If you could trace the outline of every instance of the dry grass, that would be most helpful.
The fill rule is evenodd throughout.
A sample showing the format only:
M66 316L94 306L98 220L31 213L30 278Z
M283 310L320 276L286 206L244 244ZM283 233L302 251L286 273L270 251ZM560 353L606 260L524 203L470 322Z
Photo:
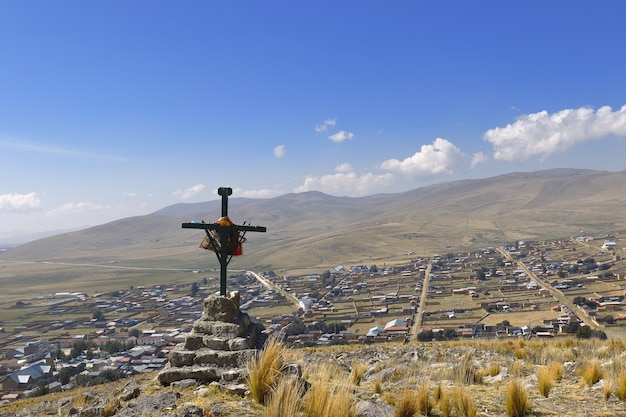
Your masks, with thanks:
M281 379L277 386L273 388L268 400L265 412L265 417L298 417L302 406L302 397L303 393L301 384L297 383L292 377L286 377Z
M579 371L582 378L582 382L586 385L590 387L598 382L604 378L604 372L601 368L598 360L593 360L584 362Z
M280 341L276 338L269 338L266 342L264 348L254 356L248 365L248 383L252 398L260 404L265 404L273 390L278 384L284 364L283 352L284 348Z
M543 397L547 398L553 385L553 376L548 367L539 367L536 372L537 380L537 386L540 393Z
M452 373L453 373L452 378L457 383L465 385L482 382L482 373L476 368L472 362L472 355L468 353L464 355L454 367Z
M355 358L352 364L350 376L350 381L355 385L360 385L364 375L367 370L367 366L359 361Z
M505 410L508 417L524 417L530 410L530 403L528 397L527 391L523 384L520 380L515 379L510 381L506 388L505 399Z
M491 362L488 371L488 373L492 378L500 373L500 364L497 362Z
M477 412L475 402L473 398L469 392L460 387L458 387L453 389L450 393L452 406L459 417L475 417Z
M557 382L561 381L563 377L564 369L563 364L558 362L550 362L547 366L548 369L550 374L553 381Z
M615 386L615 394L620 401L626 401L626 372L622 372L617 378Z
M418 411L418 402L416 393L412 390L408 389L404 389L400 397L400 399L395 405L395 410L394 417L413 417L417 415Z
M451 401L451 397L450 393L446 390L441 389L439 394L438 407L443 417L450 417L453 406Z
M303 415L307 417L331 417L335 415L348 417L352 415L352 393L350 387L346 385L342 374L338 373L338 369L332 364L326 362L315 364L306 370L305 377L311 384L311 385L304 398L303 407Z
M428 416L431 412L433 408L433 402L431 398L429 389L428 385L425 383L420 386L417 392L417 404L418 410L421 415Z

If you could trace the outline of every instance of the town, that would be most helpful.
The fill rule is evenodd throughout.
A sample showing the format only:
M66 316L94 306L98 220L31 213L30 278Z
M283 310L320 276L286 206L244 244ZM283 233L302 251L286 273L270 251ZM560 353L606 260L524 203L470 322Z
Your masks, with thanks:
M281 335L290 347L362 343L383 343L387 341L421 342L461 338L488 338L621 337L626 329L625 322L626 264L616 236L606 235L580 236L548 241L517 241L465 252L419 256L409 251L404 254L406 261L391 264L341 265L321 271L302 274L278 273L274 271L230 271L229 288L240 292L243 310L265 327L265 332ZM0 373L3 401L110 381L130 375L161 369L167 362L168 352L181 342L202 313L204 297L218 292L219 280L208 271L189 271L190 282L140 286L89 294L85 291L70 291L36 295L0 306Z

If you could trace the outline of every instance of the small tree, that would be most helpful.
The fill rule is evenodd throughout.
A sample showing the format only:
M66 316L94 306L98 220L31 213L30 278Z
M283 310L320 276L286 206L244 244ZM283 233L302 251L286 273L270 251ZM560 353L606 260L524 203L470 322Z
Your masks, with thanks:
M191 296L196 296L199 290L199 287L198 283L194 282L191 286Z

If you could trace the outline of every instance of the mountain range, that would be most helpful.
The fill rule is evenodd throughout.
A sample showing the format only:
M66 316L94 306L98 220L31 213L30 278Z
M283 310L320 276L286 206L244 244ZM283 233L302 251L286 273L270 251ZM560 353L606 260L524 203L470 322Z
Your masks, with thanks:
M626 228L626 171L614 172L574 169L553 169L533 172L519 172L489 178L446 182L401 193L374 195L356 198L331 196L318 192L288 194L269 199L251 199L231 197L229 201L229 217L240 225L243 221L267 227L267 233L248 233L243 255L231 263L231 268L282 269L314 268L345 263L377 263L405 259L410 251L423 255L497 245L519 239L564 238L581 233L615 233ZM64 233L27 243L0 254L0 260L52 261L56 262L128 265L199 269L216 267L218 263L213 253L197 248L205 234L202 230L182 229L181 223L195 220L216 221L221 211L221 200L200 203L171 205L149 215L127 218L79 231Z

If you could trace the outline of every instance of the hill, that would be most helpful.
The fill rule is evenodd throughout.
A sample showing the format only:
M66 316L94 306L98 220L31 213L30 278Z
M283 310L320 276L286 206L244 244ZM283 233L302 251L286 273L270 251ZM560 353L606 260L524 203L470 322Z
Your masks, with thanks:
M244 248L244 255L231 265L235 268L313 268L345 263L372 262L399 259L408 251L427 254L490 245L517 239L536 239L574 235L583 230L588 233L619 230L626 226L626 171L611 172L570 169L556 169L526 173L520 172L490 178L449 182L395 194L381 194L358 198L336 197L317 192L289 194L270 199L230 198L229 215L235 221L267 226L266 234L251 234ZM196 219L211 222L219 217L220 201L173 205L148 215L123 219L84 230L57 235L22 245L1 255L0 260L45 261L87 263L114 263L127 265L198 269L218 266L215 256L196 247L203 238L203 232L181 228L181 223Z

